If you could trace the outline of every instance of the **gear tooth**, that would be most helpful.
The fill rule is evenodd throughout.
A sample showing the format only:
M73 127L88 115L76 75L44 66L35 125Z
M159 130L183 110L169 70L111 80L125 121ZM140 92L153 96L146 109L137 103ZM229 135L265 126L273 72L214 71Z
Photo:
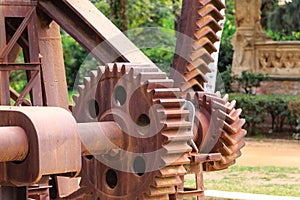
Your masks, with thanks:
M81 94L82 94L85 87L84 85L79 85L78 84L77 89L80 95Z
M72 98L75 104L79 103L78 102L79 96L77 95L72 95Z
M217 91L215 94L217 97L221 99L222 96L220 91ZM222 99L224 100L222 101L226 103L224 99Z
M83 82L84 82L85 88L90 88L91 82L91 78L89 77L84 77Z
M105 70L105 66L98 66L97 69L97 76L100 80L101 79L103 74Z
M186 141L179 143L181 142L176 142L172 141L174 142L164 145L163 147L166 152L166 153L171 154L176 154L184 152L187 153L192 151L192 149L186 142Z
M109 65L107 65L106 64L105 69L103 73L104 77L102 78L108 78L111 74L111 70L113 66Z
M220 25L218 23L212 16L208 15L201 18L200 16L200 18L197 22L198 31L203 28L203 27L208 26L213 29L214 32L217 32L221 30L222 29Z
M203 17L203 16L208 15L214 16L212 17L218 21L224 19L224 18L216 7L211 4L208 4L206 5L198 11L198 14Z
M151 90L155 88L172 88L174 84L174 81L171 79L165 79L151 80L152 79L146 81L148 91L149 90Z
M144 83L149 80L164 79L166 80L166 74L163 72L141 72L137 75L139 76L137 77L140 83Z
M126 65L122 65L121 72L121 74L126 74L127 70Z
M142 197L146 200L169 200L169 195L165 194L167 192L171 192L171 194L172 194L176 193L173 191L176 189L171 189L169 188L165 189L161 189L159 190L153 187L154 188L152 188L147 192L149 193L144 195L146 196ZM160 194L163 193L162 195Z
M117 63L106 63L105 65L106 69L108 67L110 69L111 69L115 66L117 66Z
M210 54L210 53L206 46L202 46L204 43L201 42L205 42L207 43L209 47L213 46L207 39L201 39L203 40L199 40L199 42L195 43L194 46L194 51L191 53L190 58L190 62L192 62L200 58L207 64L209 64L214 61L214 60ZM212 47L214 48L216 47Z
M233 109L229 114L230 118L231 117L235 122L241 114L242 113L242 109Z
M202 48L203 48L208 52L207 56L215 52L217 52L217 50L213 43L208 39L209 38L204 37L202 38L201 38L193 44L193 49L196 51ZM195 52L193 56L192 54L194 60L197 55ZM214 59L213 59L208 63L206 64L208 64L214 61Z
M233 110L236 105L237 101L236 103L236 100L231 101L229 104L229 101L226 105L228 112L232 112L230 111Z
M183 165L190 164L190 160L186 154L172 154L174 155L163 156L162 159L164 163L164 166L175 165L179 165L177 164Z
M173 177L155 178L154 184L153 186L157 188L170 187L177 186L181 184L182 183L181 179L177 176L173 176Z
M211 71L204 59L198 57L198 58L194 60L187 64L187 67L186 67L189 72L190 72L196 69L200 70L203 74L210 73Z
M221 39L216 35L214 30L210 27L208 26L204 26L206 27L202 27L202 29L195 32L194 35L197 40L200 40L202 38L208 38L209 41L213 44Z
M227 94L225 94L223 98L224 102L228 103L227 102L229 101L229 95Z
M90 75L92 81L96 81L95 80L97 77L97 73L98 75L97 70L92 70L94 71L91 71L89 75Z
M117 74L119 71L119 65L118 64L114 64L111 70L111 71L113 74ZM121 63L120 66L123 66Z

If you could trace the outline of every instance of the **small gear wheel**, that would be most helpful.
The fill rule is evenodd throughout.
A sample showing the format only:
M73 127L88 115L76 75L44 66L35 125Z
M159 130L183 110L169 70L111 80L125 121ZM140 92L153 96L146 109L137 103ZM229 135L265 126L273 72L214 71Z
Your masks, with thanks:
M173 88L173 80L167 79L165 73L159 72L157 68L142 65L126 64L109 64L104 67L98 67L98 71L92 71L90 77L84 78L84 84L77 87L80 95L74 97L75 105L72 110L74 116L78 123L101 121L115 121L122 128L123 134L118 137L123 143L122 148L117 148L105 155L84 157L81 175L80 189L70 196L85 199L169 199L169 195L176 192L175 187L181 183L180 175L184 175L186 171L183 165L189 163L188 153L192 150L187 141L192 140L191 124L188 120L189 112L183 108L184 100L177 98L181 91L177 88Z
M235 109L236 101L228 102L228 95L226 95L221 99L219 95L203 92L197 92L195 93L190 93L187 98L193 102L196 107L194 135L194 140L201 153L221 153L221 160L219 161L209 162L204 164L204 171L215 171L225 169L234 164L236 159L241 156L241 148L245 146L244 136L247 134L246 130L242 128L246 120L238 118L242 111L241 109Z

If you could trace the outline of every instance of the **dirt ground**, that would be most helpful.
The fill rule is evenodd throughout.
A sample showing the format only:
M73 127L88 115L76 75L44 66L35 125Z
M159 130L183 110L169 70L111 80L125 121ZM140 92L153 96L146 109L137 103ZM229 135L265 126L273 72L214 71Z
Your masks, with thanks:
M242 150L242 156L237 159L237 165L242 166L272 166L293 167L300 167L300 141L292 140L286 140L266 139L262 140L250 139L246 139L246 146Z

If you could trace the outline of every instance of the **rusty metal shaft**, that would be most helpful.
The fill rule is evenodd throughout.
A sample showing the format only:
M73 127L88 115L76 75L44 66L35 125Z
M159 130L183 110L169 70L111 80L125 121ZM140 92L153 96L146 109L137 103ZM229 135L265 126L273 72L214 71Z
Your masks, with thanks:
M122 147L122 140L119 138L122 132L119 126L114 122L97 122L93 123L81 123L77 124L78 130L79 135L82 143L82 156L95 155L99 155L108 153L112 150L116 149L116 147ZM27 136L24 130L20 127L16 126L10 127L0 127L0 162L18 161L22 161L26 158L29 149L28 140Z
M82 145L82 154L83 156L94 155L101 155L109 153L113 150L117 148L122 148L123 144L121 136L122 136L122 131L118 124L114 122L94 122L92 123L81 123L77 124L78 130Z
M28 142L27 136L25 132L22 128L15 126L11 126L13 127L0 127L0 162L17 161L21 161L25 159L27 155L29 147Z

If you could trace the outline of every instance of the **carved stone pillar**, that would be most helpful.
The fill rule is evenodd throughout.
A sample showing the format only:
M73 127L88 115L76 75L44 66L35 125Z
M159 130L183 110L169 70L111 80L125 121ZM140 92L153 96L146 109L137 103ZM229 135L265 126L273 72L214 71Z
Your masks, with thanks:
M261 0L235 0L235 10L236 28L236 32L232 39L232 43L234 50L232 69L233 73L237 75L240 75L242 71L255 72L255 41L262 41L269 40L265 34L262 30L260 21L261 17Z

